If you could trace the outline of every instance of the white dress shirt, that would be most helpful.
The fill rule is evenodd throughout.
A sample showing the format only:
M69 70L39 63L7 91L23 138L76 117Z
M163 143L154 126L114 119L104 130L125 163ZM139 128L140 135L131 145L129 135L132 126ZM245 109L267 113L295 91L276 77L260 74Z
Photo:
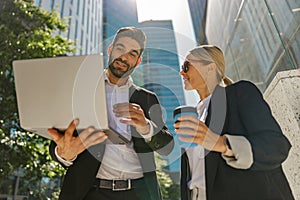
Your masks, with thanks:
M204 148L200 145L195 146L197 147L190 148L186 148L186 152L188 157L190 167L191 175L191 179L188 183L188 188L193 191L192 192L192 200L205 200L206 198L206 193L205 172L205 152ZM210 103L211 95L210 95L198 103L197 108L198 118L200 121L205 122L207 116L209 104Z
M133 147L133 143L128 144L124 145L112 144L108 139L107 141L105 152L102 160L101 165L96 176L98 178L112 180L118 180L135 179L143 177L143 172L138 156ZM112 111L113 104L120 103L129 102L129 89L133 83L131 78L129 78L125 85L119 86L110 83L108 78L106 76L106 89L107 103L109 119L110 126L116 130L128 139L131 140L131 133L130 126L120 122L120 118L117 118ZM142 135L147 143L151 141L151 137L154 134L153 125L151 121L147 119L150 125L150 131L147 135ZM75 159L71 161L67 161L60 157L57 153L57 149L55 149L56 156L60 162L67 166L72 165Z
M204 148L200 145L193 148L186 148L186 152L189 160L191 175L191 180L187 183L189 188L192 192L192 200L205 200L206 198L205 168L205 152ZM226 162L229 166L239 169L248 169L252 165L253 161L253 157L252 148L250 143L244 136L224 134L229 141L234 156L229 157L225 155L221 154L222 157ZM208 110L211 98L211 95L210 95L198 103L197 107L198 117L199 121L205 122L208 112Z
M100 168L96 177L99 178L111 180L116 179L120 180L133 179L139 178L143 176L141 165L137 155L133 147L133 143L125 145L111 144L108 140L106 147L104 155L101 164ZM122 123L120 123L120 118L118 118L113 114L112 109L113 105L117 103L122 103L129 102L129 88L132 84L132 80L130 78L125 85L119 86L110 83L108 79L106 79L106 85L107 103L109 118L109 123L112 128L116 130L128 139L131 140L131 135L130 126Z

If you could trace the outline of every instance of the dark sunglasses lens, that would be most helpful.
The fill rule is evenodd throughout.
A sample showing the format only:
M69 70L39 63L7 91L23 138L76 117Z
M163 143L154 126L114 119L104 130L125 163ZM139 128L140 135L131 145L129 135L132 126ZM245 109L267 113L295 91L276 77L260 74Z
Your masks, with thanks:
M183 72L186 73L187 73L187 72L189 68L189 62L187 61L185 61L182 67Z

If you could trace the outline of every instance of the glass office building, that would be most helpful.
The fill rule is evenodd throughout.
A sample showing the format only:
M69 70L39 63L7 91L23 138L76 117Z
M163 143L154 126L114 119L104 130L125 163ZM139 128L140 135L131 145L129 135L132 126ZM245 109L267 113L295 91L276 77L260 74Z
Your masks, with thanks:
M163 114L167 127L172 131L174 122L173 117L173 111L175 107L185 104L185 100L181 78L179 75L179 70L180 70L174 31L172 21L168 20L152 20L139 23L146 34L147 38L147 43L143 58L143 62L141 68L141 74L143 75L144 87L156 93L163 108ZM165 168L170 174L174 181L174 176L178 176L180 168L180 149L175 149L169 156L164 158L167 160L168 164Z
M288 137L293 147L291 150L288 158L283 165L288 179L294 193L295 197L300 197L299 188L299 161L299 147L299 118L299 87L300 41L300 0L254 0L250 1L240 0L232 0L228 1L220 0L207 0L206 24L205 29L208 43L220 46L224 52L227 64L226 74L235 81L242 80L250 80L259 87L270 107L274 116L280 125L284 134Z
M102 47L98 45L102 42L102 0L35 0L35 5L44 9L49 10L55 10L60 13L61 18L64 18L67 22L69 26L67 31L59 34L76 42L77 52L74 54L79 55L84 55L102 52Z
M206 20L205 15L206 17L207 0L188 0L188 3L192 20L193 27L197 43L198 44L207 44L207 41L205 33L205 26Z
M129 26L133 26L138 27L139 25L138 21L137 8L136 1L134 0L103 0L103 51L105 58L106 62L107 60L107 49L109 45L110 45L117 30L122 27ZM126 6L126 9L124 9L124 6Z
M206 34L209 44L215 44L221 47L225 54L227 63L227 69L226 74L234 80L246 79L254 82L263 92L273 79L277 72L287 70L299 68L300 58L300 1L290 0L272 0L252 1L234 0L230 1L216 0L210 0L207 5L206 28Z

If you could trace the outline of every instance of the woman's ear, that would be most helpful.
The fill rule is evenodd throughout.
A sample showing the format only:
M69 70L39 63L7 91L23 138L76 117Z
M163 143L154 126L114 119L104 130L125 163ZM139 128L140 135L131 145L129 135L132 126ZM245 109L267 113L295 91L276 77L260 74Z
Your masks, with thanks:
M211 71L216 71L217 66L216 65L215 63L210 63L208 66L208 70Z

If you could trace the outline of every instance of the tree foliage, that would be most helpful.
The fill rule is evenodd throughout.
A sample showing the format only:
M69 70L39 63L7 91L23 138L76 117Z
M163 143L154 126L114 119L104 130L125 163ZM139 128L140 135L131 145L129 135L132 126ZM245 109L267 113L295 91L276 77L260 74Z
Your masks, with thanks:
M63 171L58 165L51 160L48 151L48 147L49 141L37 135L27 132L20 127L19 122L17 108L14 82L12 66L12 60L48 57L52 57L63 54L75 53L74 42L62 37L59 33L65 31L67 27L64 21L60 18L58 13L54 11L46 11L35 7L32 0L1 0L0 3L0 156L0 185L9 176L21 169L24 171L23 179L26 180L23 186L30 185L35 185L40 182L42 177L51 177L61 175Z
M167 165L166 161L161 158L156 154L155 155L155 161L157 165L157 170L156 170L158 178L163 197L163 199L170 200L176 200L180 198L180 189L179 184L174 183L171 178L163 169L163 167Z
M45 11L34 6L32 0L0 0L0 156L0 194L7 193L7 191L13 192L13 188L5 188L5 182L9 181L9 177L13 176L17 174L22 174L20 187L19 189L21 194L25 194L31 190L35 199L57 199L58 192L56 188L50 188L41 181L42 179L63 176L64 170L56 162L52 161L49 155L48 148L50 141L39 136L26 131L21 128L19 122L12 66L12 60L29 59L34 58L51 57L75 52L74 42L62 37L59 33L65 31L67 26L56 11ZM178 199L179 195L179 188L178 184L173 184L171 179L162 169L163 161L157 157L158 167L157 173L163 195L165 199ZM46 195L51 193L53 196Z

